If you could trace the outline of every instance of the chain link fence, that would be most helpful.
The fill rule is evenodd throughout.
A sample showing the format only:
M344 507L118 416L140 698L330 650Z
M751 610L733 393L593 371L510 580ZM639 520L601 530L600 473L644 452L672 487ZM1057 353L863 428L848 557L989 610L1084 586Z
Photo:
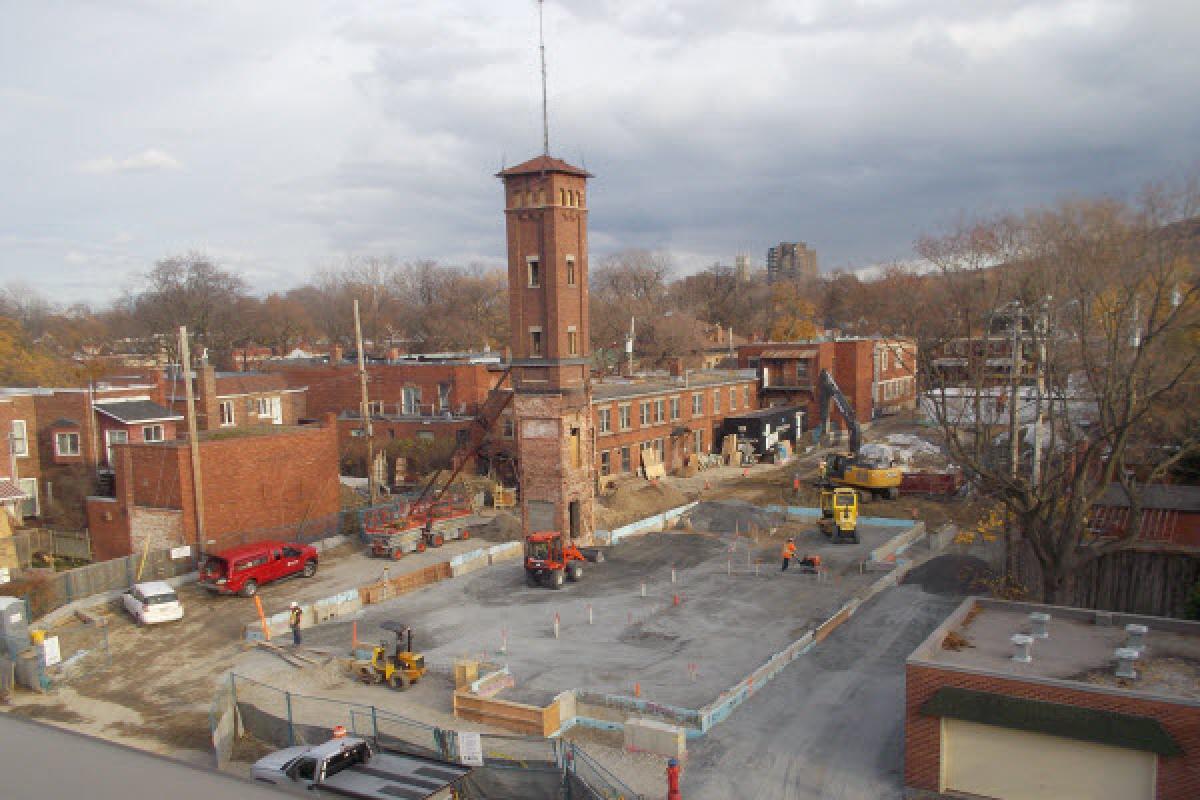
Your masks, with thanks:
M282 747L319 744L329 740L332 728L341 725L354 735L373 740L378 746L418 756L456 763L461 761L457 731L438 727L371 706L299 694L231 673L227 684L220 687L211 705L210 726L218 768L232 761L237 739L247 733L268 746ZM500 796L555 800L642 800L578 746L560 740L487 733L481 734L484 765L474 768L458 792L462 800L483 800Z

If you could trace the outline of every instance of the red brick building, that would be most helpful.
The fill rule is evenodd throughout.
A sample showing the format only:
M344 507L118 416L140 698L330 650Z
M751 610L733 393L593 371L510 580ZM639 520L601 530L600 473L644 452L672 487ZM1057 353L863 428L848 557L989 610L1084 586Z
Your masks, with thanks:
M208 432L200 435L201 482L206 549L220 549L239 543L268 538L316 538L336 532L340 507L337 431L333 415L327 415L320 424ZM113 447L115 481L112 497L88 497L86 510L95 560L114 558L151 548L198 544L195 493L189 445L184 440L151 443L123 443Z
M828 370L857 413L860 422L868 422L876 417L914 408L917 400L916 383L916 343L906 339L857 338L799 342L762 342L740 345L738 351L738 368L758 370L764 405L798 405L804 408L811 426L820 425L818 378L822 370ZM835 407L831 412L834 419L840 419Z
M590 543L594 527L595 446L589 384L590 353L586 182L590 173L544 154L502 172L508 254L508 280L512 387L518 469L520 473L522 525L525 531L558 530L580 543Z
M915 799L960 797L1182 800L1200 797L1200 694L1193 666L1200 657L1200 623L970 597L910 655L906 669L905 736L905 796ZM1050 615L1042 639L1032 613ZM1132 677L1117 676L1114 667L1133 666ZM1126 625L1145 626L1144 635ZM1013 659L1028 652L1028 660Z
M367 365L368 389L372 412L377 415L414 418L451 415L471 417L478 413L502 371L499 357L488 354L448 355L435 360L406 359ZM324 364L308 361L282 361L271 364L271 374L280 376L288 387L306 390L306 408L309 415L357 410L360 404L360 384L357 366L349 363Z
M758 382L752 373L733 370L693 371L686 378L648 377L592 384L592 412L596 434L596 470L601 477L638 471L642 463L641 452L653 449L669 472L680 468L689 454L710 453L719 448L722 423L727 416L760 408Z
M15 482L26 496L21 507L22 517L41 517L55 499L67 501L69 494L78 494L80 481L87 482L89 491L97 473L107 465L107 444L111 439L141 441L144 436L174 438L176 422L181 418L162 405L163 387L161 381L151 379L141 382L123 380L117 384L101 383L89 388L20 388L0 389L0 429L5 437L3 477ZM81 503L81 496L70 498L70 502Z
M292 384L285 375L277 372L218 372L209 364L198 368L194 384L198 430L211 430L297 424L309 414L305 386ZM173 379L166 384L174 407L182 413L186 410L185 388Z

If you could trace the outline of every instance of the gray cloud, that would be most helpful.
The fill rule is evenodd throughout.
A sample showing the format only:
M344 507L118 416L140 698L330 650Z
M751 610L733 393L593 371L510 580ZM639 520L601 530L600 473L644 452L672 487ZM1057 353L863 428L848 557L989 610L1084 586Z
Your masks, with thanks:
M590 198L593 253L629 246L670 248L685 269L746 252L760 262L767 246L782 239L806 239L827 268L909 258L914 238L959 215L1017 209L1074 194L1130 194L1147 182L1196 166L1200 111L1190 94L1200 67L1200 6L1128 0L845 1L549 0L546 9L552 151L597 173ZM0 46L0 181L21 191L0 194L0 279L21 278L60 299L104 301L159 257L196 248L223 259L262 289L298 284L314 269L355 252L500 264L504 256L500 188L492 174L541 150L535 4L471 0L381 3L264 0L221 14L205 3L126 2L33 4L11 11Z

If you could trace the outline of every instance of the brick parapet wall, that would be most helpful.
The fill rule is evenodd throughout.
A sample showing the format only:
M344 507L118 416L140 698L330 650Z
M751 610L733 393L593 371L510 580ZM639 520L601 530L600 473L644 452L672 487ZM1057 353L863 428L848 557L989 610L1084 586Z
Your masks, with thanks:
M953 687L1152 718L1159 721L1185 752L1180 757L1158 757L1157 796L1160 800L1189 800L1200 796L1200 706L1153 699L1116 692L1063 686L1060 682L1035 682L909 661L906 670L905 725L905 786L911 789L937 793L940 779L940 718L920 714L920 707L940 688Z

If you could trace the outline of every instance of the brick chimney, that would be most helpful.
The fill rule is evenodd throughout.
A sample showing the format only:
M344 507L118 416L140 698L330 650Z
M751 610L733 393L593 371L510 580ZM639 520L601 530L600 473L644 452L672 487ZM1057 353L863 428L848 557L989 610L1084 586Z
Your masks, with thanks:
M197 415L197 425L199 430L213 430L220 427L220 413L218 405L216 382L216 370L211 364L203 363L195 370L196 374L195 386Z

